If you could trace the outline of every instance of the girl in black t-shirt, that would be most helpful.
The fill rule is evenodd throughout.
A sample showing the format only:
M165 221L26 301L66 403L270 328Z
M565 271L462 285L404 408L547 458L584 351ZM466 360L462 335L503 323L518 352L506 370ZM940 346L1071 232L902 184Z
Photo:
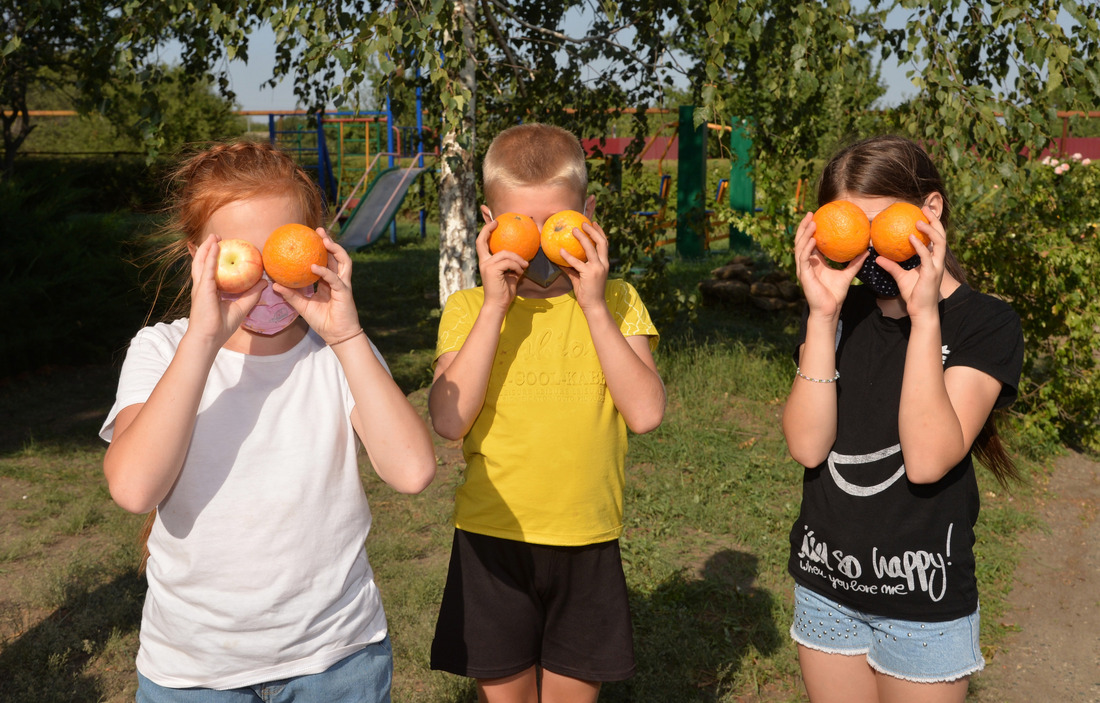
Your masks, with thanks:
M871 219L897 201L919 205L930 222L916 225L930 240L928 247L911 235L917 255L900 264L866 251L842 268L831 267L815 245L816 226L809 213L800 224L794 241L797 271L808 305L796 357L798 368L781 422L791 455L805 467L801 512L792 530L789 570L796 582L794 622L791 629L811 701L964 701L970 675L985 666L978 645L978 600L975 582L973 546L979 499L971 453L975 453L1003 482L1017 474L996 436L990 414L1014 401L1022 363L1023 341L1018 317L1004 301L972 291L946 243L949 207L941 177L924 149L899 137L877 137L850 146L828 162L818 187L819 204L843 199L854 203Z

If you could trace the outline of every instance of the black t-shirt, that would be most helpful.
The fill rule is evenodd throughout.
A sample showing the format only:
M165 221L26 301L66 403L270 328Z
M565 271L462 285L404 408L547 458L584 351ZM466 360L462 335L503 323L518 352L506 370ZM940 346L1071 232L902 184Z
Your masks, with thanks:
M966 616L977 609L973 528L979 512L979 495L970 454L935 484L912 484L906 479L900 445L898 414L905 356L911 327L910 318L893 319L882 316L870 289L854 285L843 305L837 343L838 426L836 439L826 463L805 471L801 512L790 534L789 571L798 583L843 604L871 614L916 621L944 621ZM1023 359L1023 341L1019 318L1007 303L962 286L940 304L943 368L959 365L981 370L1003 383L996 407L1004 407L1014 401ZM804 323L799 346L806 335Z

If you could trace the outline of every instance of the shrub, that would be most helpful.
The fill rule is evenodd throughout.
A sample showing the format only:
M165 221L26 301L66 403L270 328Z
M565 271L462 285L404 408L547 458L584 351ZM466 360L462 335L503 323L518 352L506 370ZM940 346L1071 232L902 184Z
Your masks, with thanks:
M1100 167L1079 156L1075 158L1032 160L1013 179L989 184L961 215L959 229L961 234L953 244L976 289L995 293L1010 301L1022 320L1026 347L1023 376L1016 412L1023 415L1020 429L1035 440L1059 439L1077 446L1100 450L1100 432L1095 421L1100 410L1100 376L1094 342L1100 323L1100 229Z
M141 324L146 310L138 289L138 269L129 262L139 253L131 238L137 223L134 216L117 214L72 214L79 209L74 205L89 195L71 186L71 178L60 176L47 180L27 181L9 178L0 184L0 215L5 223L5 255L0 266L0 299L4 300L5 333L0 344L0 378L47 366L108 362L113 354L125 348L126 342Z
M144 156L121 154L91 158L85 157L57 158L22 156L16 162L15 179L24 184L49 184L49 188L38 190L41 197L63 201L70 212L107 213L123 210L151 211L158 207L164 196L164 184L160 176L167 162L163 161L148 166Z

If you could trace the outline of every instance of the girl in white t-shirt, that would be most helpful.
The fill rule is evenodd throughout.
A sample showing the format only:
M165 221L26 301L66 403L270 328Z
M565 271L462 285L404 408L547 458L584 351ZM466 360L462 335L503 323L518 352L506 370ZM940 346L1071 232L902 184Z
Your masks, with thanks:
M317 186L289 156L266 144L242 142L215 146L188 159L175 171L171 229L180 236L174 253L190 259L190 312L186 318L145 328L132 340L121 374L117 398L100 434L110 442L103 466L113 500L130 512L155 514L148 537L147 590L137 658L139 701L269 701L274 694L298 701L389 701L392 662L385 617L363 544L372 520L358 470L358 445L363 444L378 476L400 493L420 493L434 478L435 460L428 428L393 381L383 360L362 330L351 290L351 259L318 227L329 255L327 266L311 266L320 281L296 291L264 279L237 297L220 293L214 282L220 240L245 239L261 250L271 231L289 222L320 226L323 208Z

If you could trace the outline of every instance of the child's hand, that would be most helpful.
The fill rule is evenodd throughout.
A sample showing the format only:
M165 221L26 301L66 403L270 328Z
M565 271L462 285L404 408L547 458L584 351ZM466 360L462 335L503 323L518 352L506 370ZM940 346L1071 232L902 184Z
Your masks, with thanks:
M307 297L297 290L275 283L273 287L328 344L355 336L361 328L351 286L352 261L344 249L332 240L323 228L317 228L329 253L326 267L312 265L312 272L321 276L313 297Z
M570 266L562 267L563 273L570 279L578 303L585 312L593 306L606 306L605 291L609 272L608 239L601 227L596 222L584 224L580 229L575 228L573 233L585 252L588 261L581 261L563 248L560 254Z
M944 274L947 245L945 230L933 211L926 206L922 209L930 224L919 221L915 223L919 230L929 236L931 242L927 247L916 235L910 235L909 239L920 258L920 265L911 270L905 270L896 262L881 256L875 261L895 279L910 318L915 321L923 315L934 314L938 316L938 307L941 285Z
M796 233L794 251L797 275L812 315L816 313L832 318L837 316L853 279L870 252L864 252L851 261L842 269L834 269L827 262L823 254L817 249L814 235L816 228L812 212L808 212L800 223Z
M223 298L215 283L215 276L219 251L219 238L211 234L196 250L192 260L191 274L192 278L191 307L189 317L188 332L202 336L220 348L238 329L248 313L258 302L266 284L262 279L249 290L230 300Z
M494 254L489 251L489 239L498 222L494 220L487 223L480 232L475 242L479 261L479 268L485 295L485 306L496 306L501 311L506 311L515 298L519 281L529 264L524 258L511 251L503 250Z

